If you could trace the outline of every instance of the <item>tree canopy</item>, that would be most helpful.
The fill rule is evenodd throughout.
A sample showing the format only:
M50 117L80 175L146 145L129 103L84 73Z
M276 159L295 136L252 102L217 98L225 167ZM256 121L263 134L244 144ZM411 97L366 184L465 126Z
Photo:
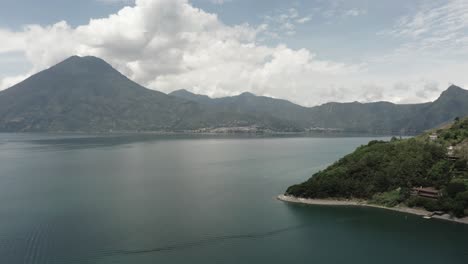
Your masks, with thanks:
M410 205L427 207L426 209L451 211L458 215L464 215L464 209L468 208L468 195L466 186L468 182L467 163L463 156L457 160L449 159L447 155L447 146L454 146L458 150L460 144L468 138L468 119L458 120L448 128L438 130L438 140L434 141L430 140L427 134L414 138L401 140L394 138L389 142L381 141L371 141L367 145L359 147L352 153L342 158L324 170L318 172L305 182L288 188L286 194L298 197L313 198L353 198L364 199L388 206L394 206L400 203L404 202ZM436 201L429 201L423 198L410 197L410 190L415 187L432 187L440 190L443 195Z

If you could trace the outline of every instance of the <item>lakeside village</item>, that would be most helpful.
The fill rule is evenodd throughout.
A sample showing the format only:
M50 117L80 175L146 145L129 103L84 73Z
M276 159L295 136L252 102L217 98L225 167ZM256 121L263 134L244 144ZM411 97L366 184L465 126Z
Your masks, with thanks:
M292 133L290 134L307 133L335 133L344 132L343 129L314 127L309 128L302 130L292 129L285 129L285 131L277 131L267 128L255 125L250 126L243 126L223 127L207 128L203 128L195 130L186 130L181 132L185 133L206 134L285 134Z

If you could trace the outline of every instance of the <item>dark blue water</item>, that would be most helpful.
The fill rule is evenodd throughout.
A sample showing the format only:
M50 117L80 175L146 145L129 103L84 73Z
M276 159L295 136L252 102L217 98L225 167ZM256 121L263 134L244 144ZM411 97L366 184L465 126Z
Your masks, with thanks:
M435 220L425 220L419 217L379 209L361 208L336 208L285 204L274 199L289 185L303 181L315 172L374 138L242 138L167 136L92 136L15 134L0 134L0 264L83 263L355 263L468 263L468 226Z

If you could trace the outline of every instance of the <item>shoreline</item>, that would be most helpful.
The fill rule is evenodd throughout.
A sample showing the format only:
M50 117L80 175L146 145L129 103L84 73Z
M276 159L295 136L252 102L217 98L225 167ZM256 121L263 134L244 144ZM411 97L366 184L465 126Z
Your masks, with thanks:
M378 205L370 204L364 200L344 200L322 199L315 199L299 198L282 194L276 197L278 200L289 203L293 203L310 205L331 206L349 206L366 207L383 209L416 215L424 217L432 214L432 212L426 210L421 208L411 208L403 206L391 207L387 207ZM437 219L463 224L468 224L468 217L460 218L451 217L447 214L445 214L440 216L436 215L431 216L431 218Z
M119 135L193 135L216 136L288 136L313 137L317 136L350 137L388 137L395 136L395 134L383 133L369 133L361 132L363 133L349 131L333 132L286 132L276 131L256 133L250 132L206 132L184 131L24 131L0 131L0 134L34 134L67 135L112 135L110 136ZM407 134L402 137L410 137L415 136L412 134Z

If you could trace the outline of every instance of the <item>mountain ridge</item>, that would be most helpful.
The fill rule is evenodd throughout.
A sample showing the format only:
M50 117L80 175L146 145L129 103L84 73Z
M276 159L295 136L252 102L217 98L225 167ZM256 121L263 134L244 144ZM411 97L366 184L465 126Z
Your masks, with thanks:
M410 134L414 134L449 121L458 116L468 116L468 91L452 84L448 89L441 94L435 101L416 104L400 104L384 101L366 103L358 102L341 103L337 102L331 102L311 107L305 107L286 100L260 96L249 96L247 101L242 94L235 96L216 98L203 97L203 101L198 99L200 95L189 92L191 96L186 98L213 107L220 106L224 111L250 112L254 109L257 113L267 113L278 118L283 118L297 122L303 128L315 127L319 128L342 129L347 131L358 132ZM264 106L267 101L269 106ZM177 97L177 92L173 93Z
M427 103L402 105L386 102L360 103L328 103L312 107L304 107L286 100L254 95L248 92L235 96L216 98L195 94L185 90L180 90L167 94L146 88L134 82L116 70L109 64L100 58L89 56L82 57L73 56L5 90L0 92L0 131L9 132L65 132L159 131L209 131L214 128L252 127L254 131L301 132L327 129L369 133L392 134L398 133L402 134L415 133L437 126L458 116L468 115L468 91L454 85L450 86L436 101Z
M258 125L273 130L287 130L289 126L294 126L287 121L266 117L260 120L252 115L236 113L214 112L198 103L167 95L161 92L148 89L132 81L101 59L89 56L85 57L73 56L45 70L40 72L5 90L0 95L0 131L9 132L102 132L125 131L137 132L148 131L181 131L220 126L232 127Z

